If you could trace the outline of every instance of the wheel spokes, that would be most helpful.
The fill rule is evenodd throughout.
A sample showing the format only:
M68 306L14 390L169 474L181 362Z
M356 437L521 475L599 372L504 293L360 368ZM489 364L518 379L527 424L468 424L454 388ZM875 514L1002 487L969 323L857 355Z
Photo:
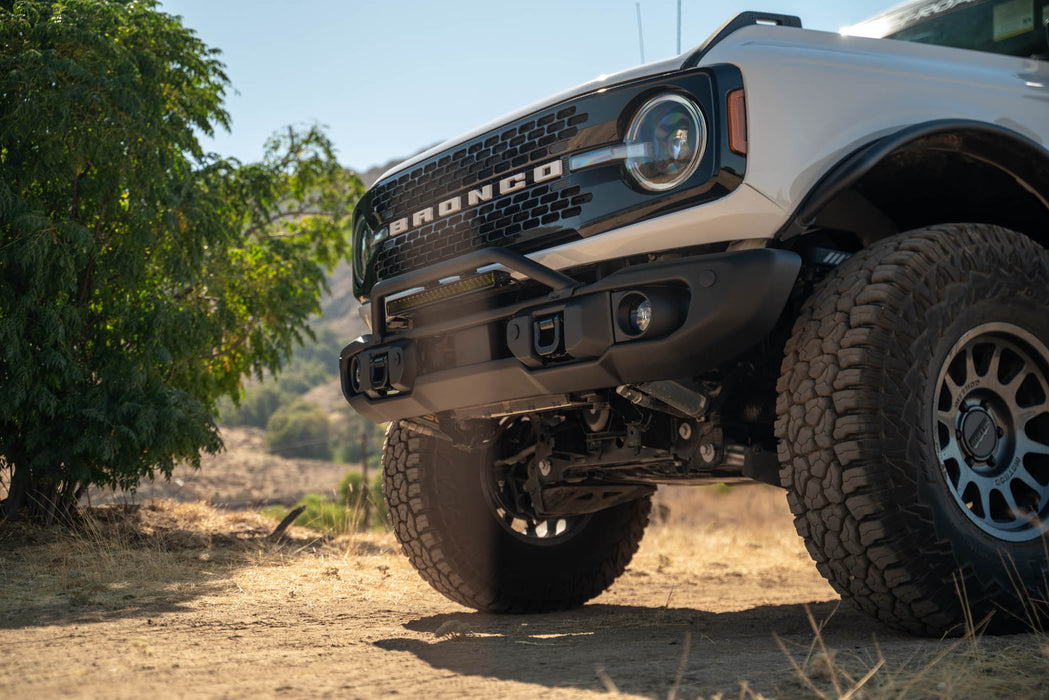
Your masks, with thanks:
M1029 525L1037 519L1039 513L1049 501L1049 477L1044 484L1024 465L1027 454L1045 455L1049 459L1049 446L1027 439L1018 442L1017 454L1005 480L978 473L963 462L959 463L956 479L952 477L953 484L962 501L970 504L969 509L978 517L1002 527L1013 528ZM952 449L941 450L941 458L947 453L955 453Z
M967 352L965 352L965 374L963 384L962 386L975 379L978 375L975 364L975 356L972 348Z
M1022 459L1027 455L1033 454L1049 456L1049 444L1047 444L1029 437L1025 434L1022 434L1017 437L1017 445L1016 454Z
M1040 521L1049 519L1049 348L1021 328L1005 323L990 323L968 332L947 355L939 375L932 414L937 453L947 486L970 519L986 532L1009 541L1036 538L1045 527Z
M1049 401L1032 406L1028 406L1020 408L1015 415L1018 429L1022 430L1033 420L1045 414L1049 413Z

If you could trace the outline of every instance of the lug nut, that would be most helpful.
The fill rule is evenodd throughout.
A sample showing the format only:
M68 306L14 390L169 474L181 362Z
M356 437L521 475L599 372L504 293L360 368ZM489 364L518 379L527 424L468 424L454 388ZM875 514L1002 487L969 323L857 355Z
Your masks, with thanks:
M705 462L709 463L713 462L716 456L716 447L710 442L701 444L699 452L701 459Z
M546 477L550 475L552 471L552 466L549 460L543 459L538 462L538 467L539 471L542 476Z
M692 427L690 423L686 422L681 422L678 427L678 434L682 440L687 440L691 437L692 433Z

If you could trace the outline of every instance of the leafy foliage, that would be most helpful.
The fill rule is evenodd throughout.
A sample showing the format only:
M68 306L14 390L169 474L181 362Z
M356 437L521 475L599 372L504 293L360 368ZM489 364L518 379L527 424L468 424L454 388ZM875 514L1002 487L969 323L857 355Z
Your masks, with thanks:
M325 285L325 272L348 253L349 214L362 189L359 179L338 165L331 144L320 129L288 130L268 141L263 161L249 165L204 154L196 137L229 124L222 104L228 82L216 53L176 18L159 12L155 1L73 0L66 2L0 2L0 453L10 486L3 513L53 514L71 508L88 483L133 488L143 476L168 475L179 460L198 465L201 452L216 452L221 446L214 418L219 396L238 397L242 376L278 372L292 348L311 334L307 322Z
M338 361L339 353L345 342L328 324L315 320L311 327L314 337L295 350L294 355L279 377L278 385L283 391L293 394L302 394L333 379L338 376Z
M333 502L330 498L318 493L308 493L296 503L294 507L305 506L305 510L296 517L294 524L336 534L343 534L350 531L351 512L342 504ZM275 520L282 521L293 509L279 505L273 505L261 509L260 513Z
M365 528L372 529L384 527L389 523L389 516L385 500L382 494L382 475L381 470L373 470L368 480L367 489L364 488L364 479L362 473L357 471L349 471L340 482L338 491L340 502L355 511L363 511L357 519ZM366 500L368 504L368 522L364 524L363 505Z
M278 408L271 416L266 427L266 439L269 450L274 453L287 458L331 459L331 423L326 413L307 401L299 399L291 404Z
M244 387L239 404L228 398L220 401L221 425L226 426L246 426L265 428L271 415L280 408L293 403L310 390L327 382L338 375L338 354L344 343L328 324L315 318L311 324L312 337L298 347L278 377L267 377L261 382L252 382Z
M232 400L226 399L221 402L222 424L226 426L247 426L265 429L270 418L279 408L296 400L296 395L284 390L282 385L272 382L264 382L246 386L238 406Z
M248 384L238 405L228 398L220 402L222 426L249 426L265 429L271 417L280 409L290 410L291 405L305 398L309 400L308 392L329 382L338 375L337 356L345 341L334 331L329 323L314 318L311 326L315 337L296 350L280 376ZM331 424L327 449L308 450L313 457L351 463L360 461L362 452L361 437L366 434L368 454L373 458L380 452L386 427L375 424L359 415L343 402L336 389L332 393L340 406L336 415L331 405L321 406L328 411ZM290 434L277 437L273 435L268 436L273 451L288 456L308 456L296 450L285 450L282 445L316 441L300 432L307 426L290 426L282 419L279 429Z
M338 461L348 463L360 463L362 458L362 436L366 436L366 447L369 464L375 465L382 450L387 424L377 424L362 416L346 405L339 412L337 420L333 424L332 446L333 458Z

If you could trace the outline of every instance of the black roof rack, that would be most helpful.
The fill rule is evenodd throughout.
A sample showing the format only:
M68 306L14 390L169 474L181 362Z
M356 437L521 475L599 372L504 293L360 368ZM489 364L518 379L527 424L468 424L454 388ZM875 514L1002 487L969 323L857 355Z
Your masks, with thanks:
M762 24L802 28L802 22L798 16L764 12L747 11L738 14L726 22L720 27L689 56L683 67L693 67L699 64L703 57L715 46L730 35L742 28L753 25Z

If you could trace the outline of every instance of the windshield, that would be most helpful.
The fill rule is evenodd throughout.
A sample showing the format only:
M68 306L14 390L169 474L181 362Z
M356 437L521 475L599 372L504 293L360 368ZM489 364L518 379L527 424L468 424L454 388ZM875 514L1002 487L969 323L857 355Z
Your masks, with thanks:
M842 29L843 34L895 39L1019 56L1035 56L1044 57L1049 49L1046 36L1046 23L1049 19L1049 0L919 0L905 3L856 25Z

